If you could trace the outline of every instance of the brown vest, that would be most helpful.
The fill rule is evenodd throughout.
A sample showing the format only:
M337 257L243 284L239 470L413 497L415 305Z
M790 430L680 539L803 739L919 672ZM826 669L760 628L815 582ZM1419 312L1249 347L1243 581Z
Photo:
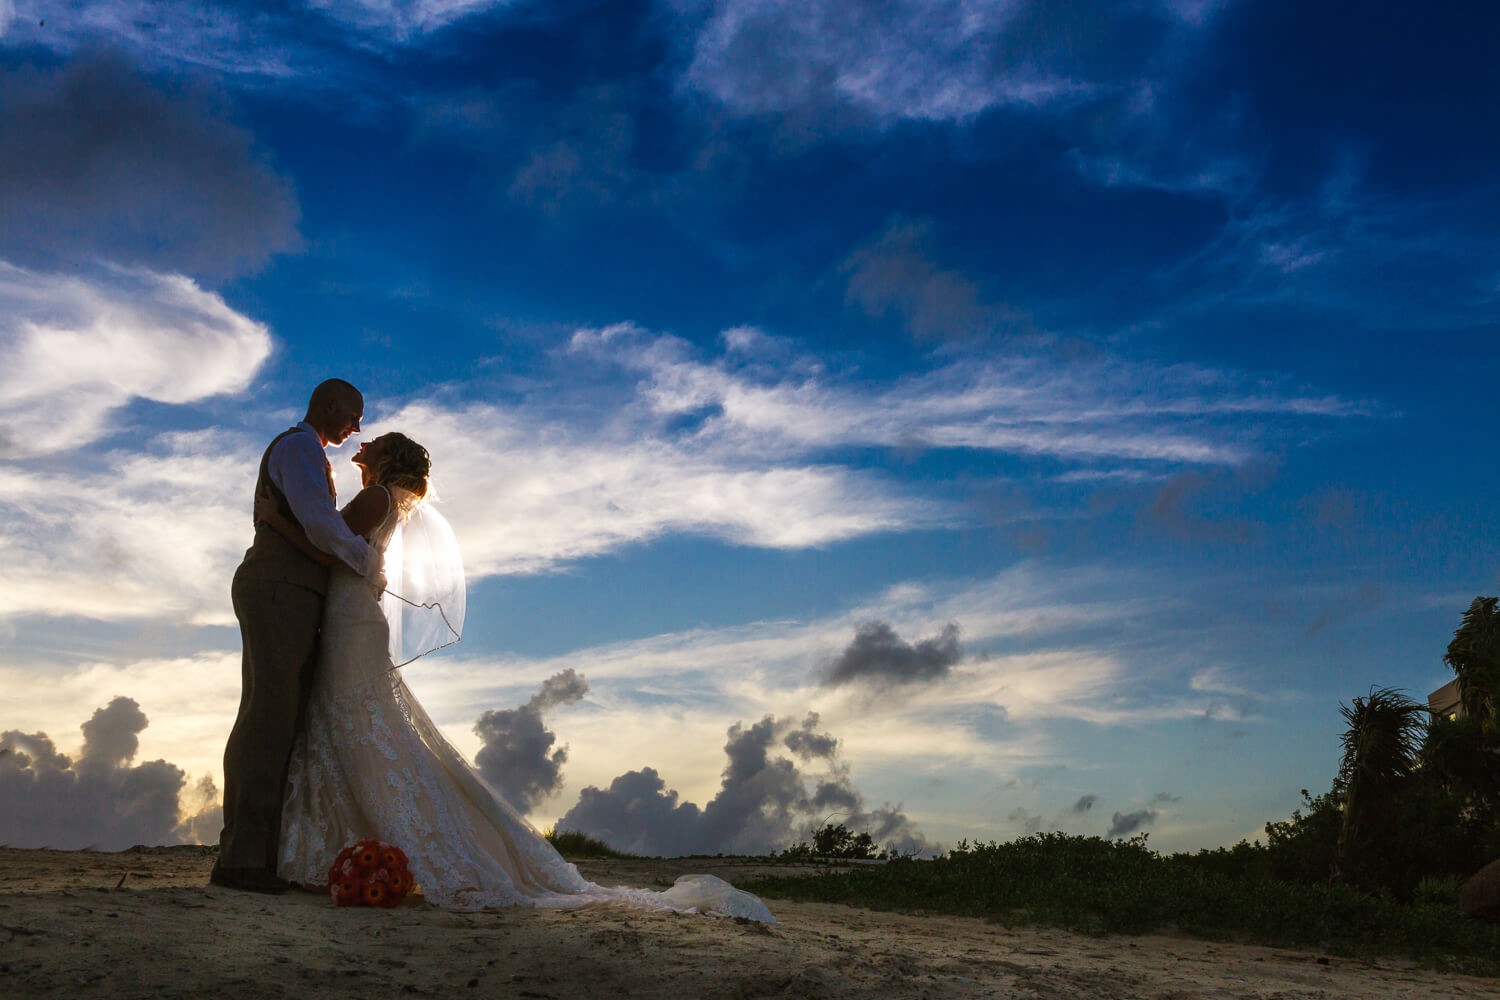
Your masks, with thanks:
M290 583L326 595L329 569L309 557L270 526L256 521L253 544L246 552L236 574L237 578ZM275 485L268 472L270 454L278 442L290 434L310 432L294 427L277 436L265 450L260 464L255 496L269 495L275 499L283 516L294 524L298 523L282 490ZM330 468L329 473L329 496L335 495Z

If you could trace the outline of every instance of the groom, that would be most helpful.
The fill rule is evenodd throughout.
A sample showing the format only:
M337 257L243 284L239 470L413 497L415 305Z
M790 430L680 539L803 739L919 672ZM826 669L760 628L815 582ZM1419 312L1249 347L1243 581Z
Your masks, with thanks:
M256 523L254 540L233 578L232 599L242 638L242 699L224 756L224 820L219 855L209 878L216 885L257 892L284 893L290 884L276 875L282 803L290 754L312 678L329 571L265 524ZM336 508L332 472L323 450L358 432L364 404L361 393L347 381L332 378L313 389L304 420L272 440L261 460L255 496L273 496L284 516L298 523L315 546L364 574L377 556L364 539L350 531Z

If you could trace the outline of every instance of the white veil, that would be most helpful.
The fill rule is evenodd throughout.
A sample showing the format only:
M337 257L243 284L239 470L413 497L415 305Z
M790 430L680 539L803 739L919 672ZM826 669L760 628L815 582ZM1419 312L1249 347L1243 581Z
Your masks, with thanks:
M464 571L456 537L446 519L429 503L398 487L392 491L399 510L398 521L384 554L387 588L381 598L382 610L390 626L390 655L396 668L460 640L466 609L466 589Z

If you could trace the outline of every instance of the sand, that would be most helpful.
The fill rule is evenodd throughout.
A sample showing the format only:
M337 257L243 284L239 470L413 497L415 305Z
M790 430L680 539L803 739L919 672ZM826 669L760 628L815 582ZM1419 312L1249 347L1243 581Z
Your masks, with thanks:
M1157 936L1097 938L1044 929L1011 929L976 919L875 912L835 905L768 900L779 921L770 926L713 917L644 913L601 907L567 913L518 909L465 914L450 913L412 901L395 910L335 909L322 894L297 892L275 898L221 889L206 882L212 858L201 848L179 847L108 853L0 849L0 997L344 997L427 996L546 998L596 997L1267 998L1423 998L1500 997L1500 981L1430 972L1395 959L1369 963L1303 952ZM585 875L604 883L662 887L689 871L709 872L736 882L766 870L746 861L581 862Z

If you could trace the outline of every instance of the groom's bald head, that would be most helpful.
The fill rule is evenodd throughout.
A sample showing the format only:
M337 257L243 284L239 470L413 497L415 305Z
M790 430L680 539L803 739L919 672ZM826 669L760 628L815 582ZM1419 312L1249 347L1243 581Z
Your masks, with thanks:
M340 444L352 434L358 432L364 405L363 395L351 383L335 378L326 380L315 387L310 397L305 421L318 433L324 444Z

